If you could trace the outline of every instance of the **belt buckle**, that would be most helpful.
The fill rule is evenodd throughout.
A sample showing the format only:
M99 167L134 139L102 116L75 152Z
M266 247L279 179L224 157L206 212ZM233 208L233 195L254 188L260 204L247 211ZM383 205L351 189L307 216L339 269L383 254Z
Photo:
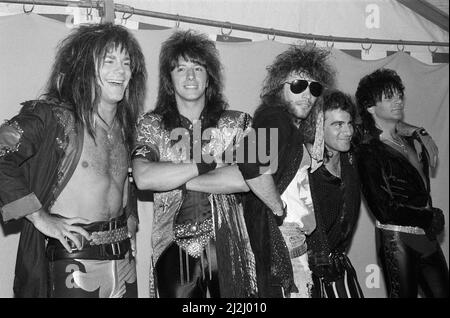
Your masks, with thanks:
M112 253L113 256L117 256L121 254L120 242L115 242L110 244L111 245Z
M109 222L109 231L111 231L117 229L118 225L117 226L117 221L119 220L115 219Z

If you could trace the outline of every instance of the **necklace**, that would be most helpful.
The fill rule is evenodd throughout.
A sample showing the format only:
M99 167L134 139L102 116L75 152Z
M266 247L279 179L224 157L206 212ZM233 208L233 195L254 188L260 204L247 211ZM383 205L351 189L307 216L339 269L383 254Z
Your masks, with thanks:
M395 145L399 148L396 149L401 149L402 152L406 154L408 153L407 147L406 146L401 138L401 136L399 140L400 141L396 141L393 137L392 139L384 138L383 140L390 142L390 143Z
M116 121L116 117L114 117L113 121L109 125L97 111L96 114L106 127L106 130L103 126L102 128L105 130L107 139L110 144L113 140L114 135L113 133L113 129L115 125Z

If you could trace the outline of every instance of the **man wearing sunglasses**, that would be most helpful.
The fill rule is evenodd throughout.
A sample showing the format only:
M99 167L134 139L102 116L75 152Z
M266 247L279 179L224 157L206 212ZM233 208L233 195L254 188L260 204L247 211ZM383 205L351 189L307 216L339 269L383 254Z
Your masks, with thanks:
M312 46L293 46L278 56L269 68L261 94L261 103L254 115L253 127L257 133L256 142L258 148L273 149L271 143L277 142L277 151L269 153L270 166L261 162L251 163L247 160L239 165L240 170L252 192L248 194L245 200L245 216L251 244L255 255L259 297L310 297L312 282L310 272L307 265L305 235L311 233L315 227L315 223L308 187L301 187L301 168L309 165L310 161L304 145L303 135L300 128L303 120L307 118L324 88L333 84L334 73L327 61L328 52Z

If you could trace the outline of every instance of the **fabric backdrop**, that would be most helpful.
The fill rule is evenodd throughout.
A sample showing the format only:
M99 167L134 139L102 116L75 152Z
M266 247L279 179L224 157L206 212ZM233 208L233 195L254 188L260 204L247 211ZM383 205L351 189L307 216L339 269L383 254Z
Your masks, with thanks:
M448 222L449 200L448 194L449 158L449 115L449 104L449 64L427 65L404 53L398 53L376 61L362 61L337 50L333 50L330 60L337 70L337 88L354 95L359 80L362 76L382 67L395 69L403 79L406 89L406 121L425 127L435 140L440 150L440 161L431 183L434 205L443 209L446 221L445 231L441 238L445 256L448 263ZM58 41L65 37L70 31L65 24L33 14L23 15L0 17L0 121L9 118L18 112L22 101L37 98L43 91L53 60ZM258 104L260 88L268 66L277 54L285 50L289 45L271 41L227 43L216 43L224 66L225 78L225 93L230 104L230 108L253 113ZM352 246L349 255L357 271L360 282L366 297L385 297L386 295L381 273L376 257L373 222L363 205ZM141 45L145 55L148 73L147 94L145 110L152 110L156 98L158 71L158 56L161 42L171 34L173 30L154 31L140 30L133 31ZM0 227L0 297L11 297L14 268L20 222L10 222ZM140 203L141 229L138 234L138 275L140 296L146 296L148 292L148 275L150 247L150 233L152 214L152 203Z

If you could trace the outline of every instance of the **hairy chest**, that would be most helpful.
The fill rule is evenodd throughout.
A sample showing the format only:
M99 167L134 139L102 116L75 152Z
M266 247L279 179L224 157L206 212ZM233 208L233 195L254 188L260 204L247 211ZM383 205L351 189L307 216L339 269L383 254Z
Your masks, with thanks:
M108 177L116 180L120 180L124 178L127 172L128 163L127 160L127 149L124 143L120 129L108 132L100 128L96 129L95 140L86 131L85 134L83 149L79 164L82 169L97 176Z

